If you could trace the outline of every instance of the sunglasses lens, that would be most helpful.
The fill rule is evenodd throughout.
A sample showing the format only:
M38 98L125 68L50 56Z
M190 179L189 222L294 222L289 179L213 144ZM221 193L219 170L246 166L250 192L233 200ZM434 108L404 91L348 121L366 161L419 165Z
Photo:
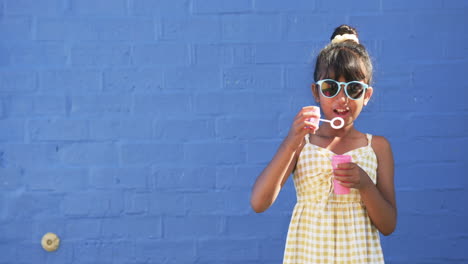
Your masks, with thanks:
M347 87L347 92L349 96L353 99L358 99L363 95L365 88L363 84L356 82L351 82L353 83L349 83Z
M324 81L320 86L321 91L324 96L328 97L332 97L336 95L338 91L339 87L337 83L332 81Z

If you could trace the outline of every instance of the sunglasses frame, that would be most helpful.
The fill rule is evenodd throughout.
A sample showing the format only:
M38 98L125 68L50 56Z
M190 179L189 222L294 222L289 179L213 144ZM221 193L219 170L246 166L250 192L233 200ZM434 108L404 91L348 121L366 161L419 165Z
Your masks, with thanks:
M335 80L331 79L323 79L316 82L316 84L317 84L321 94L325 97L328 98L332 98L339 94L341 89L341 85L345 85L344 86L343 88L347 97L352 100L358 100L363 97L363 96L366 92L366 91L369 87L369 85L365 83L358 81L343 82L339 82ZM321 88L322 83L326 81L331 81L337 84L338 85L338 89L335 95L331 96L326 96L323 92ZM364 88L362 94L357 98L352 98L348 93L347 88L350 83L356 83L361 84Z

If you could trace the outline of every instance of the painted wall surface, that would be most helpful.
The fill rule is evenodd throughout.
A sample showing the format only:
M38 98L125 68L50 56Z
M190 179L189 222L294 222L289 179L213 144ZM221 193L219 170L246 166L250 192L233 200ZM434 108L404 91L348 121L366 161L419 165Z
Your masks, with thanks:
M313 104L310 89L315 56L326 44L334 28L344 22L356 26L375 63L374 97L356 123L363 132L386 136L392 144L396 163L395 177L399 214L397 232L381 239L387 263L468 263L467 189L468 137L467 22L468 0L401 1L381 0L343 1L311 0L0 0L0 263L101 263L206 263L281 263L288 224L296 198L292 180L288 181L275 204L264 214L256 214L249 208L250 191L256 177L268 162L287 133L293 117L302 106ZM62 239L59 251L48 253L40 245L42 236L49 231L55 233Z

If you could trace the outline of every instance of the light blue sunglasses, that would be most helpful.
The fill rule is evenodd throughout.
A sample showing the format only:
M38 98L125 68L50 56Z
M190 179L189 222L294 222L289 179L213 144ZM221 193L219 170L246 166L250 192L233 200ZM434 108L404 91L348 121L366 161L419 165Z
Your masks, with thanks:
M331 98L335 97L340 91L343 84L344 86L344 90L347 97L353 100L357 100L361 98L364 94L369 85L362 82L357 81L345 82L339 82L332 79L324 79L317 81L317 84L321 93L324 97Z

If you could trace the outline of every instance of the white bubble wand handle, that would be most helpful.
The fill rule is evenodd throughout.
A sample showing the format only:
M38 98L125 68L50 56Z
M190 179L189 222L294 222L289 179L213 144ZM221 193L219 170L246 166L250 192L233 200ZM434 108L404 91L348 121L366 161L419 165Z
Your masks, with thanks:
M331 127L334 129L339 129L343 127L344 125L344 119L340 117L336 117L330 120L324 119L318 119L321 121L330 123ZM339 122L337 125L334 123Z

